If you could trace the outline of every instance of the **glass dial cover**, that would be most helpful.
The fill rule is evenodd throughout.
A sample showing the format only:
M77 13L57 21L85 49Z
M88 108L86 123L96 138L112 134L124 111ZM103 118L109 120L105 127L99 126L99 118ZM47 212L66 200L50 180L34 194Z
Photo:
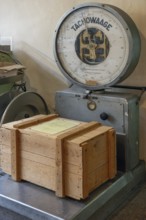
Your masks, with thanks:
M132 19L124 12L120 9L110 5L96 4L82 4L66 13L61 19L55 31L55 36L54 51L55 59L62 73L73 83L77 84L90 90L96 90L105 88L120 82L132 73L138 62L140 51L140 39L138 31Z

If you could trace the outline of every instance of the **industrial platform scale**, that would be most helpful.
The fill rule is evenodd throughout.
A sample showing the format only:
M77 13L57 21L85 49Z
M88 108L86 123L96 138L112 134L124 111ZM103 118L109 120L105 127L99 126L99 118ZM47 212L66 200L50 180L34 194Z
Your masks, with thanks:
M140 184L145 180L145 163L139 160L139 137L138 133L139 107L139 96L137 90L133 91L115 86L131 74L135 68L138 62L140 54L140 40L139 33L132 19L124 12L120 9L114 6L97 3L93 4L83 4L73 8L62 17L55 31L54 50L55 60L61 71L71 83L70 87L66 90L56 92L56 111L62 117L85 121L97 121L115 128L117 136L117 158L118 172L116 178L105 183L95 190L86 200L78 201L68 198L57 198L53 192L26 182L17 183L11 180L9 176L5 174L0 176L0 205L15 211L32 219L67 220L84 220L89 219L94 220L98 220L106 219L136 188Z

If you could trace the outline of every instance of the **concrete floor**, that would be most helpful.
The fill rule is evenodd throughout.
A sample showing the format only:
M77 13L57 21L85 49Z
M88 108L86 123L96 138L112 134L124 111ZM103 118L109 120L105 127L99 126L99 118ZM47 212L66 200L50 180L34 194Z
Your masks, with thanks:
M146 220L146 181L144 184L139 186L136 190L126 202L125 200L125 203L121 205L121 207L114 213L112 215L108 220Z
M137 189L129 198L125 203L121 205L122 206L111 215L107 220L146 220L146 183L143 183L145 184L139 186ZM22 216L7 209L0 207L0 220L30 220L29 218ZM94 219L97 220L99 219Z

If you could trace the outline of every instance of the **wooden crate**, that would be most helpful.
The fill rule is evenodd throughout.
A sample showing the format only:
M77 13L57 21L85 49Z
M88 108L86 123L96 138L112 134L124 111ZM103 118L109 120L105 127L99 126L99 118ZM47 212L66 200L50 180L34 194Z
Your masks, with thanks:
M55 191L57 196L61 197L68 196L77 199L83 199L88 197L89 193L106 181L115 177L116 173L116 155L115 134L115 130L110 127L104 126L96 122L90 122L88 123L75 121L61 118L54 114L52 114L47 116L41 115L15 122L4 124L1 129L1 167L3 171L11 175L15 181L25 180Z

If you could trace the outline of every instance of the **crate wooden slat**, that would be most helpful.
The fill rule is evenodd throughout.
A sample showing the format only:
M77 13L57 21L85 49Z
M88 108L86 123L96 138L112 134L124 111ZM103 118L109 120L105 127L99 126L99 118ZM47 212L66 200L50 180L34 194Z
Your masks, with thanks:
M116 173L116 155L115 132L113 128L101 125L100 123L94 122L85 123L61 118L55 114L46 116L39 115L32 118L4 124L0 130L1 138L1 167L3 171L11 175L13 179L17 181L24 180L28 181L55 191L57 196L61 197L68 196L77 199L83 199L88 197L89 193L106 181L115 177ZM34 129L34 125L40 125L43 123L53 122L53 120L64 120L64 122L71 123L73 122L73 126L69 127L68 128L52 134Z

